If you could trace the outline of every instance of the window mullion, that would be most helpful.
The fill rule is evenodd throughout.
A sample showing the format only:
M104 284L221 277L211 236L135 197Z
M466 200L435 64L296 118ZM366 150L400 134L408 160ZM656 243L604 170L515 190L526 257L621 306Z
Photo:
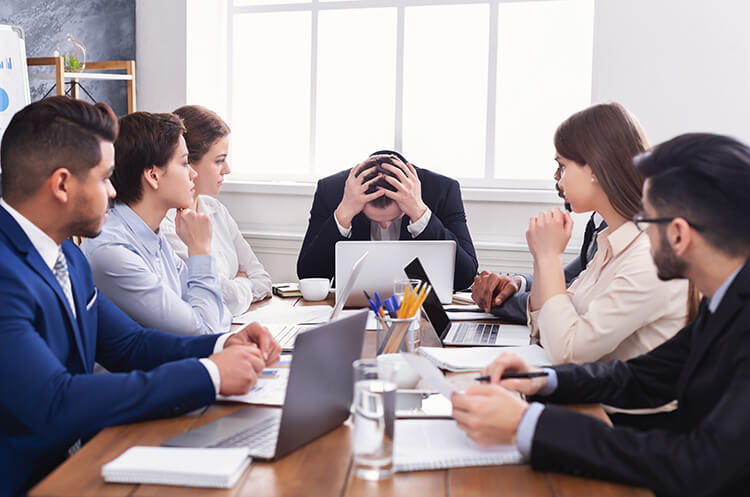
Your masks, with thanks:
M497 80L498 50L498 28L499 30L498 13L499 9L498 0L493 0L489 6L489 38L488 61L488 75L486 121L485 162L485 179L493 179L495 175L496 117Z

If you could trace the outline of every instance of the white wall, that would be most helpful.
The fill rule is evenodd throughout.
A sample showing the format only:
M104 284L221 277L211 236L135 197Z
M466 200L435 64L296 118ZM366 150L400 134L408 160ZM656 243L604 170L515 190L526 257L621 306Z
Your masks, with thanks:
M699 130L728 133L750 142L747 118L750 113L750 41L745 24L750 17L750 2L742 0L596 0L595 17L592 102L619 101L633 111L644 125L654 144L682 132ZM295 280L297 254L307 223L314 185L286 185L279 187L260 184L227 184L220 197L235 217L256 253L276 281ZM481 268L506 271L529 270L532 262L525 245L525 230L529 216L560 203L553 191L536 191L464 189L463 193L469 225L477 250ZM142 41L153 44L157 36L147 30L174 30L178 39L183 26L178 15L172 23L151 3L181 4L192 44L210 30L189 20L192 0L166 0L158 2L138 0L136 13L138 20L139 105L143 110L171 109L186 102L221 106L221 102L205 88L190 91L166 85L166 79L143 74L152 70L165 74L161 64L152 64L154 58L182 58L181 47L172 47L173 55L167 55L165 46L142 52ZM580 216L566 258L573 258L580 244L583 223ZM207 19L207 25L221 30L222 14L209 15L205 13L194 18ZM145 3L162 15L157 22L145 22L141 17L152 13L141 7ZM194 68L186 67L187 77L201 78ZM226 40L226 33L219 33L214 40ZM215 7L223 2L212 0ZM169 100L170 106L160 105Z
M750 143L750 37L747 30L750 17L750 1L744 0L596 0L593 101L618 100L639 117L653 143L658 143L681 133L693 131L709 131L731 135Z

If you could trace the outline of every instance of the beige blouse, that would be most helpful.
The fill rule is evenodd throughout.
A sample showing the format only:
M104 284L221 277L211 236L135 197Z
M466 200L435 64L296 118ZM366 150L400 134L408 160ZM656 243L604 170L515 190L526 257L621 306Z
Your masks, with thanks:
M660 281L650 253L650 243L646 234L639 231L632 222L626 222L614 231L607 228L597 235L598 250L594 258L566 292L548 299L539 310L527 314L533 340L538 339L555 364L571 362L579 363L615 359L627 360L651 350L673 336L686 324L688 280Z

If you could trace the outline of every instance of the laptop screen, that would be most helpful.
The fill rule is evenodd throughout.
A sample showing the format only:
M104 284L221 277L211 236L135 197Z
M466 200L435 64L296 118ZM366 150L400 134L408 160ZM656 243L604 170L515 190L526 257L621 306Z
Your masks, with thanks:
M441 303L434 292L430 291L425 300L422 306L430 322L441 341L445 338L451 326L451 322L448 316L444 310ZM404 269L405 273L409 278L421 280L431 285L431 283L418 257L412 260Z

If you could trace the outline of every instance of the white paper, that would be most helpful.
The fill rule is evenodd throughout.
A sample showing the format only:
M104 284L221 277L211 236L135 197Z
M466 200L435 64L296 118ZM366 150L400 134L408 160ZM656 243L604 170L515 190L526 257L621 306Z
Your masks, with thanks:
M129 449L117 458L102 467L102 475L107 482L146 483L228 488L234 484L250 462L247 448L188 448L135 446Z
M532 366L546 366L553 363L544 349L537 345L526 345L515 347L466 347L454 348L420 347L418 353L428 359L438 367L451 371L480 371L505 352L512 352L517 354Z
M447 398L450 399L453 393L457 391L455 386L451 382L447 380L443 373L426 358L415 354L407 353L402 353L403 357L406 359L410 366L418 372L423 379L439 392Z
M233 323L240 324L246 324L255 321L259 322L264 325L275 324L287 325L302 324L314 324L327 322L332 311L332 307L328 305L314 305L310 306L295 306L291 307L272 306L262 307L233 318Z
M241 395L225 396L221 395L217 397L217 400L222 400L246 403L249 404L258 404L274 406L282 406L284 402L289 374L289 368L267 368L261 374L256 385L247 394Z

